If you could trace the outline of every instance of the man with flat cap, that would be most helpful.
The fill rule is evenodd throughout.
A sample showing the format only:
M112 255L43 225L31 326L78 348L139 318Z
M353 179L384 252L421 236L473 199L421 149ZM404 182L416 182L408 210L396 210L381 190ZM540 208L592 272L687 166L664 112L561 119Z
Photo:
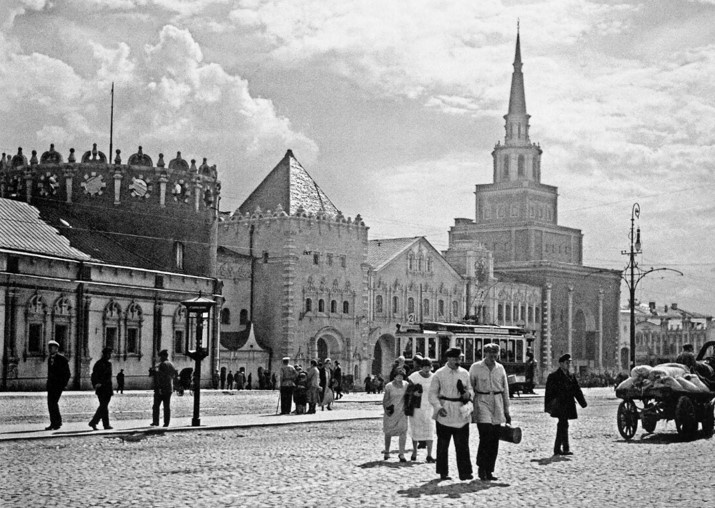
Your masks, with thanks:
M47 390L47 402L50 419L50 425L44 430L58 430L62 425L62 419L59 407L59 400L71 376L68 360L65 356L59 353L59 343L53 340L48 342L49 357L48 362L48 373L46 386Z
M549 413L551 417L558 419L556 437L554 445L554 455L572 455L569 443L568 431L569 425L568 420L577 418L577 412L575 401L578 401L582 408L587 407L587 403L576 378L570 371L571 361L571 355L567 353L558 358L560 368L548 375L545 392L545 412Z
M106 347L102 349L102 357L94 364L91 376L91 382L99 401L99 406L94 415L88 424L93 430L97 430L97 425L101 419L104 429L108 430L113 428L109 422L108 406L113 395L112 379L112 365L111 360L112 348Z
M170 406L170 401L173 390L173 380L177 375L177 371L173 364L168 360L168 351L165 349L159 352L159 357L160 361L153 370L154 386L154 400L152 410L152 421L151 426L159 426L159 421L160 405L163 405L163 427L169 427L171 413Z
M297 372L293 366L289 365L290 357L283 357L280 369L280 385L281 415L286 415L291 413L293 393L295 386L295 381L297 377Z
M473 399L473 390L470 383L469 374L465 369L459 366L459 361L462 351L458 348L451 348L446 351L446 364L435 372L429 390L428 400L433 407L436 417L437 448L436 471L442 481L449 479L448 452L450 442L453 437L455 446L459 478L463 481L473 479L469 445L469 425L471 421L470 414L463 412L462 407Z

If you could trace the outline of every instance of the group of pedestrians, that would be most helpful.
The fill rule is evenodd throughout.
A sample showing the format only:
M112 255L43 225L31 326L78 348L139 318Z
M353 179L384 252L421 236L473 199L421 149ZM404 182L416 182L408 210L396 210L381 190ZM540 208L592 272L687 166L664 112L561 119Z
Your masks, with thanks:
M59 408L59 400L71 377L68 359L59 352L59 344L55 341L48 341L48 348L49 354L46 386L47 390L47 401L50 420L50 424L44 430L56 430L62 427L62 417ZM102 356L93 366L91 376L91 383L98 400L98 407L88 424L91 429L96 431L100 421L106 431L112 429L109 419L109 405L114 394L111 356L114 349L105 346L102 350ZM152 421L151 426L159 426L160 413L163 405L163 427L169 427L171 413L170 402L174 387L174 381L178 374L176 368L168 359L168 351L164 349L158 353L159 361L150 371L154 382L154 397L152 409ZM124 373L122 368L117 375L117 391L123 394L124 386Z
M383 428L385 438L384 459L389 459L392 437L398 437L399 461L406 462L405 449L408 432L413 444L411 460L417 460L417 450L422 447L427 449L426 463L436 463L436 472L442 481L451 479L449 475L448 454L450 444L453 439L459 479L465 481L473 479L469 441L470 423L475 423L479 434L479 442L476 459L478 478L484 482L498 479L494 474L502 434L511 421L508 379L503 365L497 361L500 351L499 344L487 344L483 350L483 359L472 364L468 371L458 364L463 351L457 347L446 350L446 364L433 373L431 359L416 357L412 362L419 369L408 376L403 357L397 359L390 375L391 381L385 386ZM571 455L568 434L569 420L577 418L576 401L584 408L587 404L575 376L570 372L571 358L568 353L559 357L559 368L547 377L544 410L551 416L558 419L554 455ZM435 433L437 437L436 458L432 456L433 442Z
M219 374L220 388L222 390L243 390L246 386L248 379L245 371L245 367L240 367L235 374L229 369L227 373L226 367L222 367Z
M287 415L292 413L293 404L295 407L295 414L312 414L316 412L317 406L321 405L321 410L332 410L332 405L335 400L343 397L342 388L342 373L340 363L336 359L335 366L330 358L323 360L311 360L309 369L305 371L300 365L290 365L290 357L284 357L279 372L280 400L280 415Z

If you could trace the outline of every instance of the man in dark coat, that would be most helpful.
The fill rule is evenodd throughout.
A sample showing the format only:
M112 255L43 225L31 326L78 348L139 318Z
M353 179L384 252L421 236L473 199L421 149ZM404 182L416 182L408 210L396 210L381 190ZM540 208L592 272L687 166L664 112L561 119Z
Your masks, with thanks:
M112 351L112 348L106 347L102 351L102 357L94 364L91 376L91 382L99 401L99 406L94 415L88 424L93 430L97 430L97 424L102 421L104 429L112 429L109 422L108 405L113 395L112 378L112 364L110 360Z
M63 391L67 384L71 376L68 361L66 357L59 353L59 343L53 340L48 342L49 355L48 366L48 374L46 386L47 390L47 402L50 419L50 425L44 430L58 430L62 425L62 419L58 403Z
M554 455L572 455L569 444L568 431L569 424L568 420L577 418L576 400L584 408L588 406L577 380L574 375L570 373L571 354L564 354L559 359L559 368L548 376L546 384L545 397L545 412L549 413L551 417L558 419L554 451Z
M159 426L159 421L160 405L163 405L163 427L169 427L171 412L170 406L170 402L173 391L173 384L174 378L178 375L174 366L168 359L168 350L164 349L159 352L159 357L160 361L154 369L154 398L152 410L152 421L151 426Z
M119 373L118 373L116 377L117 383L117 388L118 392L123 394L124 388L125 376L124 371L122 368Z

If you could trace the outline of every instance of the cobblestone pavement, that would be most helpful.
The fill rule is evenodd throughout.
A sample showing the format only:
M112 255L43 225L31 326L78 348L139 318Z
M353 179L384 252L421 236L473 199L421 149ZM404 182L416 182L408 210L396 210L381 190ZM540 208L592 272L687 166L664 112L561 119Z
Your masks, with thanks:
M438 481L432 464L425 463L425 450L419 450L418 462L399 463L394 451L389 461L382 460L382 436L380 419L258 427L238 429L158 433L133 442L120 435L104 436L90 433L83 437L0 442L0 453L6 466L0 472L0 506L154 506L158 507L283 506L349 507L356 506L577 506L669 506L683 503L691 507L711 506L715 491L712 480L715 467L712 439L699 438L689 442L680 442L672 422L659 422L655 435L646 435L640 428L634 440L626 443L617 432L615 418L618 401L610 389L586 389L589 406L571 426L573 457L551 457L556 422L542 412L542 397L514 399L512 411L514 422L525 430L521 444L501 443L496 475L500 480L489 482ZM470 444L472 457L476 454L478 435L472 425ZM456 478L455 454L450 450L450 470Z

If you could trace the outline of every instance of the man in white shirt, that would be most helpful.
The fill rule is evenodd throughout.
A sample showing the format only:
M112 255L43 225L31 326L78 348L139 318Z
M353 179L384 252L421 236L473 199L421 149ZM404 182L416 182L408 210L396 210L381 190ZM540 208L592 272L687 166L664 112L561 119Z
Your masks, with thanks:
M436 371L430 386L428 400L434 408L436 415L437 450L436 471L442 480L450 479L448 475L448 450L451 439L454 438L459 478L464 481L473 479L469 447L469 431L470 415L461 410L464 405L472 400L473 394L468 372L459 366L459 361L462 351L458 348L449 348L445 354L447 361L446 365Z
M480 438L477 456L478 475L481 480L486 481L497 480L493 473L499 446L500 426L504 423L510 423L508 378L504 367L495 360L499 354L499 345L492 343L484 346L484 359L473 364L469 370L470 384L475 394L474 415Z

